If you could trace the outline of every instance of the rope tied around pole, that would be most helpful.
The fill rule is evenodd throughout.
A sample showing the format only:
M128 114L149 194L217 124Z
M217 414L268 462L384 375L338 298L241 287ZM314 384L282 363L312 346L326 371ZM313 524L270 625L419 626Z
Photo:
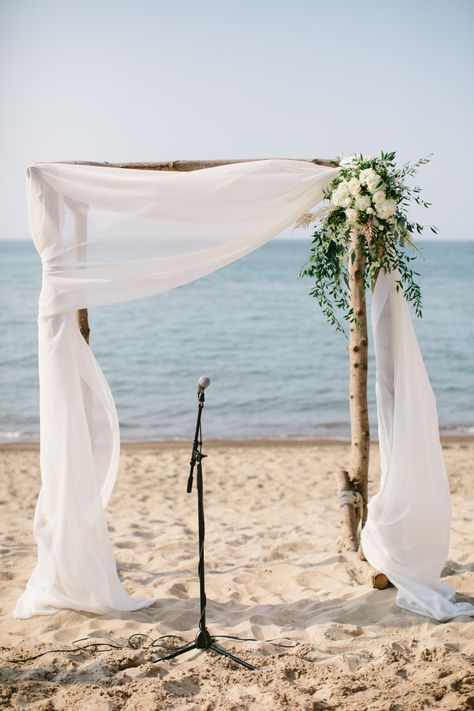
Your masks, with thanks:
M356 531L358 540L360 540L360 535L362 528L362 521L364 505L363 497L360 492L354 489L343 489L338 492L339 509L345 507L343 506L349 505L353 507L355 515Z
M361 494L357 491L349 489L345 489L338 492L338 496L339 506L341 508L346 505L351 505L361 511L363 507L363 499Z

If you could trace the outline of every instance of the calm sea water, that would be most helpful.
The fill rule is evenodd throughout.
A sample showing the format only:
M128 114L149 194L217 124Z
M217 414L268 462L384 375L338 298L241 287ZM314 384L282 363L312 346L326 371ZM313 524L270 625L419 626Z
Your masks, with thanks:
M194 431L197 380L202 373L211 376L204 421L204 437L237 438L347 436L349 432L347 340L324 322L316 304L308 294L310 283L296 278L307 254L309 242L298 240L277 240L236 263L194 283L148 299L94 310L91 314L91 345L113 391L124 440L192 438ZM474 340L474 242L424 242L425 260L418 259L424 294L424 318L416 321L416 329L437 400L441 427L444 432L474 433L474 381L472 359ZM41 274L40 260L29 241L1 241L0 246L1 271L0 348L0 441L37 440L39 431L36 326L36 314ZM375 431L374 368L371 359L369 388L371 419Z

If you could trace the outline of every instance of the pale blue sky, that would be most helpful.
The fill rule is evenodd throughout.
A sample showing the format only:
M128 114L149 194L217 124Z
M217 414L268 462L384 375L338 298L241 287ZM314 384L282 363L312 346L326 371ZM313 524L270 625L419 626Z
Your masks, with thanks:
M433 162L421 171L419 180L434 208L419 217L438 225L443 238L473 238L472 211L473 110L474 0L215 0L0 0L0 238L28 238L24 183L25 169L30 162L67 159L120 161L240 157L327 157L355 152L376 153L383 149L396 149L401 161L434 152Z

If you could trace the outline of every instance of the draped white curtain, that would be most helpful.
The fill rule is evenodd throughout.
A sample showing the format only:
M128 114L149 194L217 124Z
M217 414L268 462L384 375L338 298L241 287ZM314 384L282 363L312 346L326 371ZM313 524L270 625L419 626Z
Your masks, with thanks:
M440 445L436 403L420 351L407 304L401 290L397 290L398 273L382 273L378 277L372 300L372 323L376 361L376 387L381 473L380 490L369 503L368 518L361 537L364 553L371 565L384 573L397 588L397 602L400 606L440 621L467 614L474 615L474 606L468 603L455 603L454 592L450 585L440 582L440 576L448 555L451 511L449 486Z
M98 364L78 331L75 310L134 299L171 289L201 277L253 251L294 222L301 214L320 201L336 169L295 161L273 160L229 165L187 173L161 172L56 164L36 164L28 172L30 230L43 264L43 285L38 308L42 485L35 516L34 533L38 547L38 563L13 612L19 618L68 608L98 613L136 609L152 601L128 597L118 578L103 511L114 487L119 457L119 430L113 398ZM385 274L376 290L373 301L378 320L374 323L378 365L379 409L383 476L381 493L371 506L364 538L368 558L399 587L399 604L441 620L464 612L446 599L453 593L438 584L446 556L449 533L449 493L439 445L435 406L405 304L394 296L394 277ZM400 407L411 410L412 362L405 361L415 353L427 388L417 393L415 405L432 425L422 431L424 450L416 449L418 432L403 424ZM394 457L395 447L409 457L411 477L421 485L409 486L401 455ZM425 507L427 485L437 506Z

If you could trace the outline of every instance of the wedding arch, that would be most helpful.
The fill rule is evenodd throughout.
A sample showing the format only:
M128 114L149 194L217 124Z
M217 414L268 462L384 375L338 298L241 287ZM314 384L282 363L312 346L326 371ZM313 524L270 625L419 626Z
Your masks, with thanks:
M340 169L332 160L267 159L254 160L108 164L87 162L37 163L28 169L29 227L44 267L38 316L42 485L35 514L34 533L38 546L38 563L14 611L17 617L51 613L62 607L93 612L139 609L152 601L130 598L119 581L103 511L114 486L119 456L119 428L112 395L89 346L88 308L149 296L195 280L255 250L296 221L320 200ZM342 475L340 500L345 524L345 548L354 555L361 541L366 560L380 573L373 583L383 587L389 579L397 588L398 605L440 620L474 612L471 605L453 602L453 590L439 580L448 552L450 520L449 489L440 447L436 407L406 303L398 287L397 273L381 270L376 278L372 303L382 478L380 490L367 507L367 479L369 435L366 398L367 340L364 281L357 256L350 260L351 294L359 322L351 331L350 353L351 385L352 470Z

